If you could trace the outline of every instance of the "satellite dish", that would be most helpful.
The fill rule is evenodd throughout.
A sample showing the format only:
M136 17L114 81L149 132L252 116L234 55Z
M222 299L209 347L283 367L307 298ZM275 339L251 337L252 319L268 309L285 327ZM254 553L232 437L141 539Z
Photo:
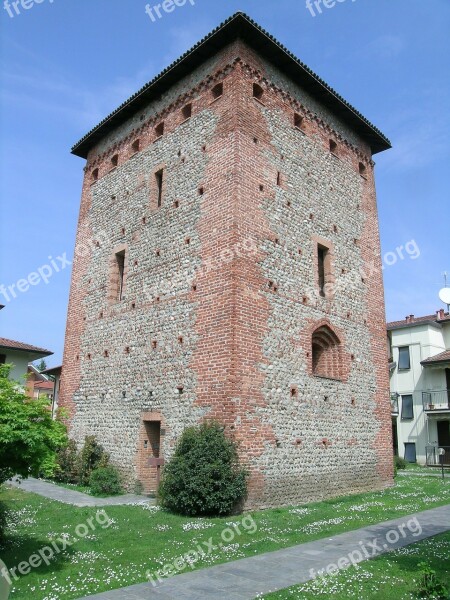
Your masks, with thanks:
M440 300L445 304L449 305L450 303L450 287L445 287L440 290L439 295Z

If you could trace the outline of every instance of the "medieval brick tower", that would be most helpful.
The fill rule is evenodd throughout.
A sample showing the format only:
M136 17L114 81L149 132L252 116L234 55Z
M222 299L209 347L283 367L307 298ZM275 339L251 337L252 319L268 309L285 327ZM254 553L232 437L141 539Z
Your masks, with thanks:
M156 491L160 473L184 427L208 418L218 419L239 443L242 457L252 471L248 506L276 506L383 487L392 483L392 452L382 276L372 155L390 147L389 140L296 58L245 15L238 12L101 122L74 147L73 153L87 160L75 252L60 399L71 415L71 436L79 441L93 433L129 481L140 480L148 493Z

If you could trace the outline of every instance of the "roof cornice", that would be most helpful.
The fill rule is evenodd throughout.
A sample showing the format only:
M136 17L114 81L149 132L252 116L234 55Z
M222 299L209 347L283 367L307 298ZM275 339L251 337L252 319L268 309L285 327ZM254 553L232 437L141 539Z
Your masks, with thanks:
M73 146L72 153L86 159L89 151L110 132L129 119L150 102L159 97L183 77L236 39L242 40L302 87L360 135L368 144L374 154L390 148L390 141L360 113L285 47L243 12L238 12L225 21L133 95L102 121Z

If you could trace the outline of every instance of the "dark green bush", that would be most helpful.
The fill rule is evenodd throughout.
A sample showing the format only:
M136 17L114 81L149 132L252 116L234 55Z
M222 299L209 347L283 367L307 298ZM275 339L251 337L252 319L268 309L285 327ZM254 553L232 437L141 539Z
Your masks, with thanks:
M92 495L117 495L123 493L123 489L120 476L118 471L114 466L110 465L111 466L99 467L91 472L89 483Z
M225 436L222 426L214 421L195 427L186 428L177 445L173 458L165 467L159 491L159 498L162 506L174 512L190 516L200 516L225 515L230 513L245 499L247 491L247 472L239 464L237 445Z
M408 464L406 460L398 456L395 456L394 459L394 463L397 469L400 470L406 469L407 465Z
M4 541L7 524L8 511L4 503L0 502L0 547L1 547Z
M422 562L417 565L420 570L419 575L420 575L417 586L416 593L419 598L423 598L427 600L450 600L450 591L445 587L443 582L437 575L435 571L426 563Z
M84 485L89 485L91 473L96 469L100 467L104 467L108 464L109 458L102 448L97 442L94 435L85 437L85 441L77 460L78 479L77 483Z
M58 469L55 475L55 479L64 483L77 483L79 479L78 466L78 453L76 443L74 440L69 440L68 444L60 450L57 457Z

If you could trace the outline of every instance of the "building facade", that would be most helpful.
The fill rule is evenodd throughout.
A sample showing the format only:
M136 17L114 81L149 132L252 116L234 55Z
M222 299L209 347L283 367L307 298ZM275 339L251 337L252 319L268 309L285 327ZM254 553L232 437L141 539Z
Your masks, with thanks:
M161 472L184 428L206 419L218 419L239 445L241 457L251 471L248 506L278 506L392 485L392 446L382 276L372 155L391 147L384 136L297 59L246 16L238 12L110 115L75 146L73 152L86 160L70 298L59 404L69 409L71 434L80 444L86 434L95 434L130 483L139 479L147 492L156 492Z
M444 463L450 465L450 315L441 310L435 314L422 317L408 316L405 320L388 323L388 335L391 352L390 375L394 449L394 453L403 457L410 462L417 462L423 465L436 466L440 465L438 451L440 447L445 449Z
M0 364L11 364L12 366L9 377L14 380L18 381L23 384L24 388L27 388L27 393L33 398L33 388L27 385L28 378L30 371L34 369L29 365L33 361L53 355L51 351L28 344L18 341L4 338L0 338Z

